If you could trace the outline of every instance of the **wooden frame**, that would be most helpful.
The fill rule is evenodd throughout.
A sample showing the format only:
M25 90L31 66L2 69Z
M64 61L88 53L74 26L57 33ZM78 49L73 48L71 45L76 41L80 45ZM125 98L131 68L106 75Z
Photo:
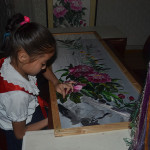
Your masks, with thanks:
M47 9L48 23L48 28L53 28L53 0L47 0ZM95 20L96 5L96 0L90 0L90 11L91 9L90 13L89 26L94 26Z
M77 135L80 134L94 133L108 131L116 130L125 129L129 128L129 122L123 122L108 124L100 125L88 126L72 128L68 128L62 129L61 126L60 120L58 107L56 97L56 92L54 86L50 81L49 83L50 98L51 104L51 108L50 108L52 112L53 123L54 129L54 135L57 136ZM140 84L139 84L125 67L115 55L105 43L99 36L96 32L83 32L84 34L89 33L93 34L93 33L97 36L99 40L108 52L118 65L122 71L127 77L132 84L138 92L139 93L141 92L142 88ZM78 33L61 33L64 34L80 34ZM55 33L54 35L56 35Z

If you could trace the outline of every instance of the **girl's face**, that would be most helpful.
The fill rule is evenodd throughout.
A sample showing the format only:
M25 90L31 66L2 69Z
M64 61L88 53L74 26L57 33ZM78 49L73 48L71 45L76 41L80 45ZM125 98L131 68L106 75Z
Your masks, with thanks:
M30 75L34 76L38 74L41 70L46 69L46 64L49 59L55 54L53 53L48 53L50 54L45 54L40 57L34 61L33 62L29 62L25 64L22 66L22 70L26 75Z

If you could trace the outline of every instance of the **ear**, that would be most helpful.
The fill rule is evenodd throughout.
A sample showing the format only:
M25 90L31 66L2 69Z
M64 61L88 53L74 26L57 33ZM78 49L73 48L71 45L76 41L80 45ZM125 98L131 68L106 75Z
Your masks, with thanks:
M24 64L29 62L29 55L24 51L26 50L20 50L18 53L18 58L19 62Z

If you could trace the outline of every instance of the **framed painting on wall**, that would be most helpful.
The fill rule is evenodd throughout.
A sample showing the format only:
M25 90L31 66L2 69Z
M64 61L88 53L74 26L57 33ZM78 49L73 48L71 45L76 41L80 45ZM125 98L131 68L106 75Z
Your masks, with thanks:
M96 0L47 0L47 4L48 14L47 13L48 19L48 26L49 28L62 27L79 27L90 26L94 26L95 18L96 4Z

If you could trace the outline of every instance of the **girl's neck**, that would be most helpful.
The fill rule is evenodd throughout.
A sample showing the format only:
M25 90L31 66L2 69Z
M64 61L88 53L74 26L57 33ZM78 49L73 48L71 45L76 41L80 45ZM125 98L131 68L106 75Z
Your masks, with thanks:
M27 80L29 80L28 75L26 73L25 74L21 68L22 64L17 63L15 60L11 59L11 62L10 63L14 68L18 73L19 71L19 74Z

